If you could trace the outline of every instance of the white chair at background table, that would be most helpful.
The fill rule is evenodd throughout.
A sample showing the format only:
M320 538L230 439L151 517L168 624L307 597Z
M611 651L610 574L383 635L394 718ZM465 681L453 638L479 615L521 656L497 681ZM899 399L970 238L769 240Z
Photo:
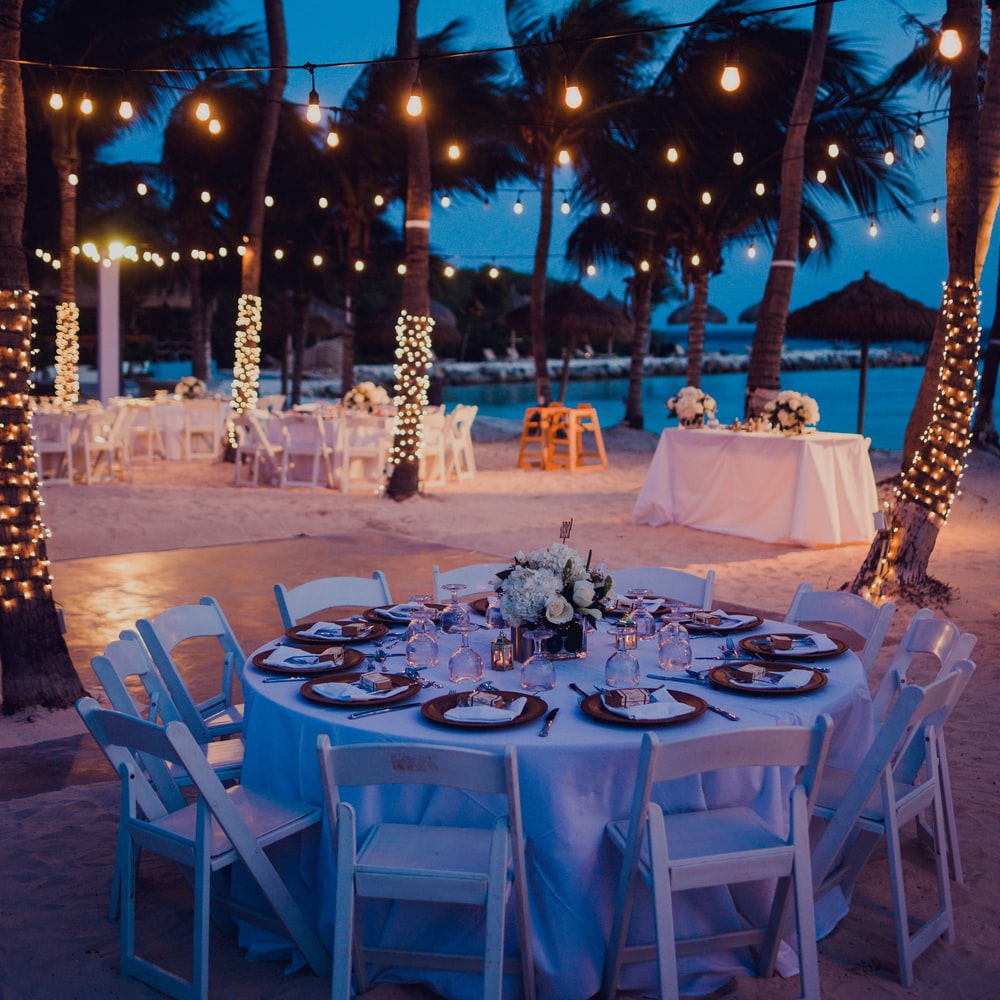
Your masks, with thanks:
M846 591L813 591L811 583L803 582L798 587L784 619L786 623L798 625L802 623L818 624L831 623L845 627L864 640L863 650L858 654L867 675L871 673L896 609L896 605L890 601L877 606L859 595Z
M478 406L457 404L450 415L451 422L446 431L446 443L449 454L449 471L453 471L459 481L474 478L477 470L471 428L478 412Z
M274 592L284 628L289 628L307 616L330 608L359 606L372 607L392 605L389 587L385 574L380 570L375 570L370 578L346 576L315 579L293 587L287 587L283 584L274 584Z
M772 976L792 892L794 901L803 998L818 1000L820 991L809 845L809 822L830 741L832 720L823 714L813 726L776 726L728 731L690 740L681 754L674 745L660 743L653 732L645 732L630 817L609 824L606 833L623 858L602 989L603 1000L614 1000L622 963L657 960L661 999L678 999L677 956L750 945L758 949L758 976ZM724 769L771 766L797 769L790 797L790 820L787 832L778 835L751 806L707 807L667 814L651 797L655 785ZM746 926L750 918L731 931L675 940L673 893L776 878L772 908L765 926ZM633 895L640 879L652 890L656 943L627 944Z
M936 738L975 668L971 661L960 660L942 677L927 686L908 685L901 692L863 760L854 773L833 767L827 769L821 783L814 813L818 834L814 834L813 875L816 898L821 898L839 884L849 900L857 879L880 838L884 838L887 850L900 979L904 988L913 986L913 962L941 936L951 944L954 940L954 922L948 870L946 823ZM911 932L911 919L907 907L900 831L904 824L931 810L934 829L934 858L938 897L938 910Z
M152 460L158 457L164 460L167 456L165 444L157 416L158 409L151 399L124 399L117 404L133 408L133 415L130 427L130 445L133 461Z
M188 729L176 720L163 727L115 712L103 711L93 698L82 698L76 709L120 778L122 793L117 849L120 854L121 888L120 971L172 997L205 999L208 995L210 916L225 933L234 934L235 925L227 910L276 931L286 930L318 976L330 971L329 955L266 854L264 849L321 822L321 808L259 793L238 785L224 789ZM151 850L191 871L194 899L192 979L188 980L137 952L135 922L139 850ZM265 912L231 898L221 876L240 860L264 896L272 912ZM166 764L185 769L198 796L189 805L178 786L168 780ZM155 787L146 777L150 769L160 769L161 781Z
M453 417L440 411L424 412L422 423L423 442L420 463L419 480L422 486L447 486L449 467L447 456L447 444Z
M267 483L279 482L283 465L283 446L272 441L267 428L275 418L265 411L255 411L247 410L235 418L233 422L237 443L235 458L234 485L259 487L261 480Z
M335 473L340 490L345 493L360 488L370 492L382 490L388 456L392 440L394 418L362 412L345 406L338 424L339 430L335 454Z
M130 427L133 416L133 409L127 405L108 410L92 409L84 413L74 445L75 455L81 457L87 485L97 482L114 482L118 477L130 483L132 478L130 439ZM80 461L76 456L73 463L79 467Z
M433 570L435 600L439 602L450 600L450 592L444 589L446 583L462 583L466 585L465 595L459 594L459 601L467 596L494 591L493 580L497 573L510 567L510 562L491 562L487 563L470 564L443 571L435 564Z
M273 419L277 421L281 434L281 466L279 480L279 487L306 486L314 489L322 484L333 486L332 450L328 447L321 416L317 413L288 411L276 415Z
M663 567L629 567L610 571L615 594L624 597L630 588L647 589L653 594L680 601L705 610L711 610L715 570L708 570L704 577L689 572Z
M73 414L50 411L38 411L32 415L32 432L37 471L39 480L52 484L73 485L74 478L73 455L73 431L76 418Z
M367 964L483 972L483 1000L501 1000L504 972L520 971L523 1000L534 1000L534 974L517 767L516 748L509 745L502 754L421 743L398 743L331 746L328 734L319 735L317 745L328 820L337 861L332 996L335 1000L350 1000L352 975L359 994L368 990ZM364 944L357 914L358 900L366 899L475 905L484 908L484 955L450 954L420 951L380 940L378 947ZM490 806L480 806L488 825L481 827L382 822L373 827L359 844L355 809L341 799L341 790L374 785L409 785L458 789L490 796ZM504 959L505 904L510 892L515 893L520 947L518 962ZM470 795L467 809L473 814L476 800Z
M191 399L183 401L182 448L182 455L185 460L200 459L216 460L219 456L224 432L224 401L216 399Z

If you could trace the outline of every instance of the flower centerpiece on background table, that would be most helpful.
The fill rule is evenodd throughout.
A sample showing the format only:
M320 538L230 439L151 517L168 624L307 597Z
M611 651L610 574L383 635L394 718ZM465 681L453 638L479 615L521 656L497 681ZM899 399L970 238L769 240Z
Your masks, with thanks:
M699 427L716 416L718 407L715 399L699 387L691 385L687 385L681 389L677 395L670 398L665 404L670 415L678 417L681 426L688 427Z
M200 399L206 396L207 390L205 382L199 378L192 376L183 376L174 388L174 394L182 399Z
M497 574L496 587L499 594L499 608L507 624L511 627L516 659L523 660L527 652L523 633L535 629L546 629L554 633L545 643L547 657L556 659L586 656L586 619L596 620L602 617L602 603L612 586L612 581L601 566L593 570L577 551L561 542L525 555L521 550L514 555L512 565Z
M775 399L765 405L761 414L763 419L770 422L771 426L789 435L801 434L805 432L807 425L815 425L821 418L816 400L809 396L792 390L781 390Z
M391 401L388 393L385 388L371 381L363 381L353 386L343 397L343 405L348 408L365 410L369 413L374 413L376 408L389 405Z

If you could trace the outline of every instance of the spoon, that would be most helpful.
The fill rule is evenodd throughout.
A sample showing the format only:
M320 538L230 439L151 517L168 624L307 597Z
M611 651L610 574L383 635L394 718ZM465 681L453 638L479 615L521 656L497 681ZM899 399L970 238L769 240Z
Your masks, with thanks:
M588 693L585 691L574 682L570 682L569 685L570 689L577 693L582 699L589 697Z

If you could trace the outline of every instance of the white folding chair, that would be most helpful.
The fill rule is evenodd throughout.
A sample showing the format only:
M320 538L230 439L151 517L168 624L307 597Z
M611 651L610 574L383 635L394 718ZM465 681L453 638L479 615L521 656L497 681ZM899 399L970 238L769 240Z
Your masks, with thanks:
M327 734L320 734L317 744L328 818L336 859L336 899L332 998L346 1000L351 996L352 971L358 994L368 990L367 964L483 972L483 1000L501 1000L504 973L520 972L523 1000L534 999L534 979L515 746L498 753L425 744L396 743L331 746ZM438 953L397 946L383 939L378 946L365 945L357 915L358 901L365 898L474 905L484 908L483 955ZM389 786L410 785L457 789L491 797L482 807L490 826L448 826L401 822L378 823L367 832L358 830L355 809L341 798L342 790L371 785ZM512 890L516 900L520 948L519 961L504 959L505 904ZM470 796L466 812L475 805Z
M240 677L246 656L215 598L206 595L197 605L183 605L167 608L154 619L139 619L135 625L182 718L199 743L206 743L215 738L242 733L244 706L233 702L234 682ZM200 703L196 702L184 680L176 655L177 647L188 641L199 672L203 672L206 656L211 662L208 669L220 672L219 691ZM216 642L221 649L221 663Z
M458 404L450 414L452 421L447 431L446 445L449 453L449 467L460 481L474 477L477 470L471 428L478 411L478 406Z
M867 676L871 673L897 606L890 601L877 606L859 595L846 591L814 591L810 583L804 582L799 585L783 621L790 624L808 623L813 624L831 623L845 627L865 641L859 656Z
M166 448L157 418L157 408L150 399L137 399L124 404L133 408L133 416L130 428L130 449L133 461L152 460L157 457L166 459Z
M35 412L32 417L32 431L37 470L39 480L52 484L73 485L74 476L73 461L73 427L74 417L68 413L50 412Z
M689 740L681 754L674 745L660 744L653 732L644 733L637 779L629 819L608 824L607 835L624 856L601 992L605 1000L614 999L622 963L657 960L661 999L678 999L677 956L744 946L758 948L757 972L761 977L772 974L793 892L803 998L819 998L820 992L809 849L809 818L829 745L832 721L823 714L812 727L784 726L735 730ZM656 784L732 768L771 766L797 769L790 794L790 820L786 830L776 831L750 806L710 807L668 814L653 799ZM738 926L684 939L676 937L672 896L679 891L777 879L767 924L756 927L745 913ZM652 891L656 942L627 944L634 892L640 877Z
M614 592L623 598L630 588L647 588L652 594L678 601L706 610L711 610L715 570L708 570L704 577L685 571L662 567L631 567L611 571Z
M419 480L424 487L446 486L448 482L447 439L452 418L439 411L428 411L423 414L422 427L422 451L420 462Z
M117 849L121 857L120 971L172 997L205 999L208 993L210 915L225 932L235 928L227 910L279 932L287 931L318 976L330 972L329 955L265 853L266 848L320 822L321 808L252 791L240 785L223 788L188 729L178 720L163 727L116 712L103 711L91 697L78 701L77 710L121 779L122 791ZM137 953L135 922L139 849L153 851L181 865L194 882L194 922L192 976L189 980ZM273 912L260 911L248 903L231 898L221 876L240 860ZM166 762L185 769L198 796L189 805L176 785L166 797L147 779L147 767Z
M325 609L349 606L378 607L392 604L388 583L384 573L376 569L371 578L359 577L331 577L315 579L291 588L281 583L274 585L274 591L284 628L289 628L308 616Z
M827 768L821 783L814 812L814 824L813 877L817 899L839 884L849 900L860 873L880 838L886 839L900 978L905 988L913 985L913 961L940 937L954 942L954 925L948 868L944 808L937 750L937 735L975 668L971 661L961 659L944 676L923 688L912 684L903 688L861 763L853 773L836 767ZM930 809L934 827L934 857L938 895L937 910L913 931L906 901L903 859L900 840L900 827Z
M385 470L392 438L392 419L375 414L367 414L348 407L343 409L339 424L336 470L340 490L345 493L358 488L371 492L381 490L384 482Z
M86 414L78 433L75 445L77 452L82 452L85 477L88 485L98 482L115 482L117 468L119 477L130 483L132 479L130 441L130 427L134 412L130 406L119 406L108 410L92 410Z
M255 411L247 410L232 420L238 442L235 457L234 485L258 487L262 480L268 483L279 483L283 464L283 446L270 439L268 426L275 418L265 411Z
M190 399L183 402L182 453L184 460L205 459L214 460L219 457L222 442L224 425L222 401L214 399Z
M314 489L320 485L322 479L326 486L333 486L332 452L327 443L321 415L317 412L304 412L288 411L277 415L282 435L282 458L279 484L281 488L293 486L307 486Z
M439 602L450 600L450 592L443 587L446 583L462 583L466 585L464 593L459 595L459 601L469 596L495 591L493 580L498 572L510 568L510 562L485 562L487 563L470 564L443 571L436 565L433 566L434 590L435 600Z

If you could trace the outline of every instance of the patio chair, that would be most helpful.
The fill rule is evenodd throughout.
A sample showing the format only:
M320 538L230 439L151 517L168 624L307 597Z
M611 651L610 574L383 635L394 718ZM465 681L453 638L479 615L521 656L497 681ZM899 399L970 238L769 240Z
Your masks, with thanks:
M308 616L329 608L348 607L373 607L391 605L392 601L388 583L384 573L377 569L370 578L349 576L320 578L292 587L281 584L274 585L274 591L284 628L289 628Z
M98 482L114 482L118 477L130 483L132 479L130 442L130 427L133 416L132 407L120 406L114 409L104 410L94 409L84 414L75 443L76 454L82 455L82 464L74 457L74 464L81 464L88 485Z
M121 404L135 408L130 428L130 448L133 461L152 460L158 457L162 459L166 458L166 448L157 417L157 408L151 399L136 399Z
M182 455L185 460L205 459L214 460L219 457L224 431L223 404L219 399L190 399L183 402Z
M94 698L82 698L76 709L121 780L122 792L117 849L120 855L121 886L120 971L174 998L208 998L209 916L226 933L236 930L228 911L275 931L288 933L318 976L330 972L329 955L265 853L267 848L320 822L323 811L318 807L258 793L239 785L224 789L189 730L177 720L163 727L119 713L101 710ZM194 912L192 977L188 979L136 952L136 899L139 886L138 865L140 849L155 852L183 867L194 887ZM267 901L269 913L245 901L233 899L223 876L239 860ZM197 797L189 805L179 788L161 776L167 795L147 778L147 768L168 764L185 769Z
M49 412L35 412L32 417L32 432L38 479L53 485L58 484L73 485L74 478L73 457L73 432L74 416L65 413Z
M712 610L712 596L714 584L714 570L708 570L704 577L685 571L662 567L630 567L611 571L614 592L623 598L631 588L648 589L653 594L706 610Z
M371 492L380 492L383 487L389 450L392 438L392 419L376 414L369 414L347 407L341 413L336 451L335 473L340 490L346 493L359 488Z
M797 625L802 623L817 624L831 623L847 628L863 641L863 647L859 655L866 674L870 676L896 608L895 603L887 602L877 606L859 595L846 591L813 591L811 583L803 582L798 587L784 619L785 623Z
M476 594L491 593L495 590L493 580L497 573L510 567L510 562L483 562L485 563L470 564L443 571L435 564L433 570L435 600L439 602L450 600L450 592L444 589L444 583L464 583L467 589L459 596L459 601Z
M449 466L447 458L447 444L453 419L451 415L446 415L442 412L424 412L422 424L423 438L419 477L420 482L424 487L447 486Z
M235 457L234 485L259 487L261 481L275 483L280 481L283 464L283 446L271 440L268 427L271 421L277 419L264 411L259 412L247 410L232 421L238 441Z
M523 1000L534 999L534 981L516 753L512 745L498 753L426 744L391 743L332 746L326 733L318 736L317 745L328 819L337 862L332 998L350 1000L352 975L358 994L368 990L368 964L483 972L483 1000L501 1000L504 973L520 972ZM362 899L459 904L484 908L483 955L429 952L381 938L376 946L364 943L357 905ZM359 843L355 808L341 798L341 791L362 786L400 786L404 785L459 790L490 796L486 826L431 825L418 822L384 822L375 824ZM519 961L504 960L505 905L511 891L515 894L520 946ZM466 812L471 812L475 801L470 795Z
M281 464L279 487L306 486L314 489L323 484L332 487L334 483L332 461L332 451L327 444L322 418L318 412L305 412L287 411L276 415L282 434Z
M830 740L832 721L822 714L814 726L775 726L728 731L688 740L681 755L673 744L661 744L653 732L645 732L629 818L607 824L606 833L623 858L601 994L607 1000L615 998L622 963L657 960L661 999L678 1000L677 956L751 945L758 950L757 975L772 976L792 893L795 908L802 997L819 999L820 991L809 850L809 822ZM775 832L750 805L667 813L652 798L656 784L727 769L772 766L796 769L790 793L790 820L786 831ZM772 903L766 924L756 927L745 913L732 930L683 938L676 936L672 896L677 892L776 879ZM656 943L627 943L633 898L640 878L652 890Z
M451 414L452 421L446 433L446 445L448 453L449 470L453 472L460 482L474 477L477 471L473 441L471 434L471 429L478 411L478 406L457 404Z

